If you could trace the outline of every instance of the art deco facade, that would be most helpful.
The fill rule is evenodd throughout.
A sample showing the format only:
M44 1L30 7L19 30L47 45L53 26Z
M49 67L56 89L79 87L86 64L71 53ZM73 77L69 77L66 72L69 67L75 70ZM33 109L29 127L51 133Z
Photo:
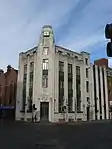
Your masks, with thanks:
M92 104L92 85L90 59L90 55L85 52L77 53L59 46L56 46L55 43L53 31L51 26L44 26L41 33L39 42L37 46L32 49L20 54L19 57L18 83L17 91L16 112L16 120L21 120L30 121L32 117L32 105L36 104L35 105L36 109L37 121L46 120L51 122L68 121L76 121L80 120L85 121L90 119L90 112L93 108L91 104Z

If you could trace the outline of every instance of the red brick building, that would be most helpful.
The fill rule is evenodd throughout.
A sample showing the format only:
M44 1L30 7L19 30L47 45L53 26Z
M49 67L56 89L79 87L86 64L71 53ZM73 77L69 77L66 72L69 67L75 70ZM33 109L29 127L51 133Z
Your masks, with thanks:
M95 59L94 64L99 66L108 68L108 59L104 58L100 59L96 60Z
M14 112L15 108L16 96L17 80L18 71L10 66L10 65L7 66L7 70L4 74L4 72L1 68L0 71L0 110L3 111L4 111L4 115L5 117L9 116L6 114L11 112L9 111L13 112L12 111Z
M112 68L109 67L108 63L108 59L102 58L103 59L96 60L95 59L94 64L99 66L106 67L107 71L107 75L108 89L108 96L110 108L112 107L111 102L112 104Z

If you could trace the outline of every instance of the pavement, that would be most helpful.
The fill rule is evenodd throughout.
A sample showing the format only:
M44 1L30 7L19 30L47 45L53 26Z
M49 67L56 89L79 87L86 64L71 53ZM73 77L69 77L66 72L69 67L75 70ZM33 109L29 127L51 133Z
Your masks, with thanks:
M112 148L112 122L110 121L105 121L80 123L72 124L74 123L65 124L61 124L41 123L32 123L8 121L1 121L0 126L0 149L108 149Z

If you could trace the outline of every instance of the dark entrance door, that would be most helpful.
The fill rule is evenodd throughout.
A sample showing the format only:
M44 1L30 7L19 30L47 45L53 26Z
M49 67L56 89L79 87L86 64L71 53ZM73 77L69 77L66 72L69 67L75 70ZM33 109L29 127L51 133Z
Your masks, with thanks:
M48 121L49 111L49 103L47 102L41 102L40 107L40 120L47 121Z
M87 120L91 119L90 118L90 107L87 107Z

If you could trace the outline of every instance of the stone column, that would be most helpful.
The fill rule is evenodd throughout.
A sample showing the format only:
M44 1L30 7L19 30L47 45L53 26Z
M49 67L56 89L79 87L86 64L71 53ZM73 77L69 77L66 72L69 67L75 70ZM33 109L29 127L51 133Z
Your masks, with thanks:
M33 96L32 103L36 105L37 108L37 104L36 93L36 69L37 65L36 56L37 53L35 51L34 56L34 64L33 77Z
M105 93L106 107L106 119L109 119L109 111L108 98L108 90L107 79L106 68L104 68L104 74L105 88Z
M103 89L103 80L102 76L103 78L102 73L102 67L100 67L100 80L101 88L100 86L101 92L101 101L102 113L102 119L104 119L104 102Z
M20 54L19 57L19 62L18 73L17 86L17 90L16 105L16 113L15 117L16 115L16 120L19 120L21 116L20 110L21 112L22 108L22 100L23 86L23 81L24 67L22 58L22 54Z
M86 99L86 84L85 71L85 67L86 69L84 62L80 61L79 65L80 67L80 83L81 97L81 103L80 101L81 107L81 111L83 111L82 120L86 121L85 120L87 119L86 116L87 118L86 113L87 113L86 110L87 112L86 108L87 104Z
M27 57L27 75L26 88L26 100L25 113L25 121L27 118L27 112L28 106L29 102L28 104L29 94L29 79L30 69L30 65L29 54Z
M55 112L58 113L59 105L59 60L57 55L56 54L55 61L55 71L54 69L55 73L54 75L56 76L54 76L55 82L55 90L54 95L55 93L55 100L56 98L55 103Z
M76 106L75 108L76 98L76 68L75 61L74 59L73 66L73 100L72 109L75 113L76 108L75 110Z
M95 103L94 90L94 84L93 71L93 66L91 66L90 73L91 78L90 76L91 83L90 81L91 85L90 92L91 92L91 96L90 100L91 104L92 108L91 106L92 114L92 119L95 120Z
M96 96L97 100L96 98L97 102L97 108L98 112L97 113L97 118L100 119L100 115L99 102L99 90L98 77L98 71L97 67L99 67L95 65L95 70L96 84Z

